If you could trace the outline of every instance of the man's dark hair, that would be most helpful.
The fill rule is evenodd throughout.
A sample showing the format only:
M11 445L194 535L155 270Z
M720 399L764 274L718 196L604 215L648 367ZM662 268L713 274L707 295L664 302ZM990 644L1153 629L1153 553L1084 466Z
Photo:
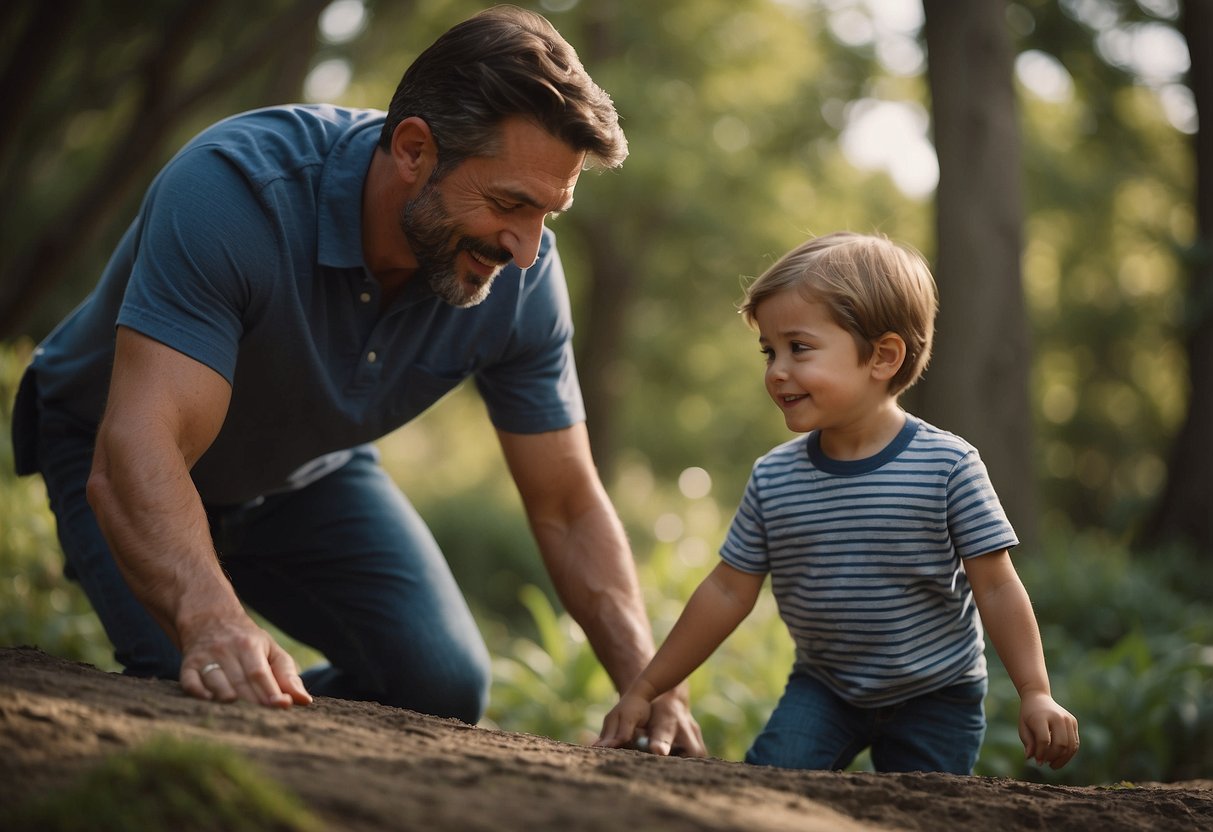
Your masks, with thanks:
M606 168L619 167L627 156L627 144L610 96L592 81L572 48L544 17L514 6L505 5L491 8L451 28L422 53L405 72L391 102L379 145L388 150L396 127L406 118L417 116L427 123L439 150L436 173L440 176L469 157L490 155L495 151L501 122L516 115L530 120L575 150L587 153L587 163Z

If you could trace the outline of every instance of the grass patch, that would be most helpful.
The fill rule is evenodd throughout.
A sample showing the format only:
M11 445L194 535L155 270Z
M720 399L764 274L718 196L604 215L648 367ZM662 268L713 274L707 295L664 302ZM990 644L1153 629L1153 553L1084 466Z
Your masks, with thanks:
M295 796L261 774L247 759L229 748L161 736L136 749L111 756L66 787L21 803L0 825L12 832L80 832L103 829L115 832L151 832L158 829L179 832L271 832L311 832L323 828Z

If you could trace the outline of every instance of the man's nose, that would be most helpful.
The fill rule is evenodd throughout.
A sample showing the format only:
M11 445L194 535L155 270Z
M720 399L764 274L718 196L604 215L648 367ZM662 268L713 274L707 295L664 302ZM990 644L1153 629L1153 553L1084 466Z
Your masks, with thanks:
M520 268L525 269L533 265L536 260L544 226L543 218L536 220L520 221L514 224L503 233L501 240L503 247L511 253L514 263Z

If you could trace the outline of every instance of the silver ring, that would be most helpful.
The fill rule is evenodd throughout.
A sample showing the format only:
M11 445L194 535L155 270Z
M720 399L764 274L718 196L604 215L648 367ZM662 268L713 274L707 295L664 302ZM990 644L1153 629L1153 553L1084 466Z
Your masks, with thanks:
M205 675L217 669L220 669L221 667L220 663L216 662L212 662L204 666L200 671L200 675L204 676Z

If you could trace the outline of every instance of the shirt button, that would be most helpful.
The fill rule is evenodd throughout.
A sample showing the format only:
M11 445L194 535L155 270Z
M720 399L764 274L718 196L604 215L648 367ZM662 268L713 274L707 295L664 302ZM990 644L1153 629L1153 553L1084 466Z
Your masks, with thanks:
M371 300L371 294L368 292L362 292L359 296L360 301L364 303L369 303Z
M368 352L367 357L367 361L370 363L375 363L378 357L377 352L372 350Z

